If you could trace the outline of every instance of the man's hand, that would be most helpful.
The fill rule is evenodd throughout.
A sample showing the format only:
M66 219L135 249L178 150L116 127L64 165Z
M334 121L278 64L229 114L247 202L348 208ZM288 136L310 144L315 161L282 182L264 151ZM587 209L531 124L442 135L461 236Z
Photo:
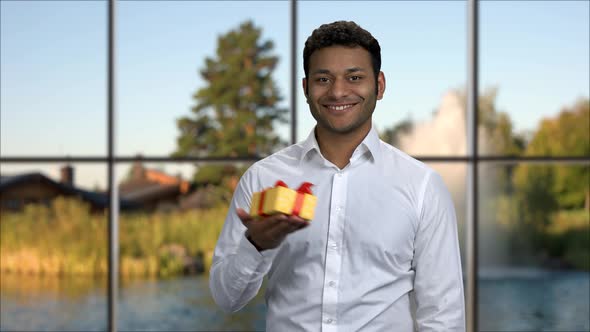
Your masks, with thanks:
M238 207L237 214L247 229L246 235L252 244L260 251L268 249L276 248L285 238L289 234L308 226L309 222L297 216L289 216L281 214L255 219L244 210Z

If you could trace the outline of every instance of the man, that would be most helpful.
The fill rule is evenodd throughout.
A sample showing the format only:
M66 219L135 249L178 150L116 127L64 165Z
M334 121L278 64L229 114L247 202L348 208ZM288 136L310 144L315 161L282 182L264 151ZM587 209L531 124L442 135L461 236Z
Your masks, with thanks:
M318 123L306 140L282 150L256 163L243 175L237 188L215 250L210 276L210 288L216 303L227 311L237 311L257 294L266 275L267 331L414 331L464 331L464 304L461 267L454 206L440 176L425 165L380 140L371 122L377 100L382 99L386 85L381 66L380 46L373 36L353 22L339 21L319 26L305 42L303 88L312 114ZM278 179L293 188L306 181L313 183L313 190L318 199L314 220L307 222L297 217L277 215L258 220L248 216L251 194L273 186ZM410 304L410 295L414 290L415 311Z

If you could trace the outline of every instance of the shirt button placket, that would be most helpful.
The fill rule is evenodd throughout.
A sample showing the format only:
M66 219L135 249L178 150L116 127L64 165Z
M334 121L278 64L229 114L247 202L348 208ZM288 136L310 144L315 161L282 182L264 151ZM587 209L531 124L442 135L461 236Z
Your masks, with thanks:
M332 187L332 195L330 205L332 212L329 217L328 234L328 250L326 254L322 310L323 322L325 327L324 330L332 331L336 331L336 320L338 301L338 282L340 275L340 270L342 257L339 248L341 247L344 223L344 209L347 192L347 180L346 176L342 171L338 171L333 178Z

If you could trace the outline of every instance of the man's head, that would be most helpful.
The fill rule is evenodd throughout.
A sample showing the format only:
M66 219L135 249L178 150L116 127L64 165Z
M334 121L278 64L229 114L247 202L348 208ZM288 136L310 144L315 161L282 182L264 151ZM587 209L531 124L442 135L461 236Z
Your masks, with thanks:
M323 48L331 46L343 46L352 47L359 46L366 50L370 53L372 66L376 81L381 67L381 51L379 43L369 32L362 28L354 22L350 21L337 21L329 24L322 24L319 28L315 29L305 42L305 46L303 52L303 60L305 76L307 79L309 75L309 59L314 52Z
M305 78L302 79L303 87L311 113L317 122L317 133L328 133L342 135L364 136L371 129L371 118L376 105L376 101L382 99L385 88L385 76L380 70L380 48L378 42L367 32L354 23L341 21L322 26L314 31L305 44L304 56Z

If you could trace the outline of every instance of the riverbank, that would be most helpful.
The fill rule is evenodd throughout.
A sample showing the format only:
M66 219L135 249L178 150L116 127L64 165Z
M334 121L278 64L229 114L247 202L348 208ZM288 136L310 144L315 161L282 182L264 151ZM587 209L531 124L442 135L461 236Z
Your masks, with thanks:
M106 275L108 271L107 214L91 214L89 206L78 201L60 198L53 201L51 205L27 205L24 211L16 213L2 213L0 221L0 272L15 274L54 275ZM119 220L120 275L124 278L163 278L182 275L206 273L211 265L212 254L227 212L226 205L214 209L179 212L167 212L121 214ZM513 249L512 256L524 256L522 262L516 261L513 265L532 265L542 268L590 271L590 226L586 210L555 213L552 224L542 233L536 233L526 248L518 245L524 242L526 232L506 231L502 235Z
M2 213L0 225L0 272L7 273L51 275L106 275L108 270L107 261L108 254L107 235L108 218L106 214L91 214L88 206L78 201L60 198L55 200L50 206L38 205L27 205L24 211L17 213ZM146 213L121 214L119 220L120 276L125 277L166 277L175 275L203 273L207 271L211 263L211 256L227 211L227 207L219 207L207 210L194 210L182 212L144 214Z

